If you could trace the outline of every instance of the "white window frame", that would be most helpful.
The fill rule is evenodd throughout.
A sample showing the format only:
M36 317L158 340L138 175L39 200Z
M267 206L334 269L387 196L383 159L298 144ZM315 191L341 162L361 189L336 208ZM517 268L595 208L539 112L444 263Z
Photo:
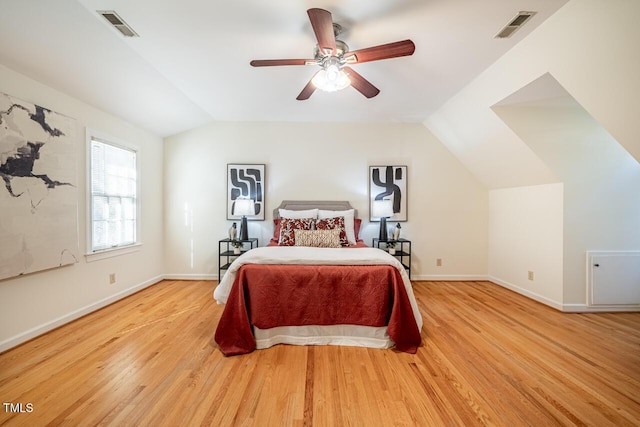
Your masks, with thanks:
M104 133L87 128L86 131L86 222L86 242L85 259L89 262L139 251L142 245L141 238L141 180L141 147L137 145L111 136ZM93 199L92 195L91 156L91 150L92 140L111 145L123 149L132 151L136 153L136 231L135 242L131 244L110 248L92 251L93 245L93 214L92 203Z

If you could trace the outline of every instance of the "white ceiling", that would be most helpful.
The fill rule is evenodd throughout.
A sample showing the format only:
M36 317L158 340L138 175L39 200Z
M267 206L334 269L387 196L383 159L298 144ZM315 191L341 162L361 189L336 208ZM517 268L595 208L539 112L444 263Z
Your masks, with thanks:
M278 121L421 122L446 101L569 0L367 0L327 1L251 0L238 1L202 0L0 0L0 63L16 71L162 136L167 136L214 121ZM312 58L315 39L305 10L318 6L332 12L334 21L346 28L340 37L353 50L410 38L417 46L413 56L353 65L354 69L382 91L376 98L367 99L351 87L336 93L315 92L308 101L296 101L296 97L317 69L301 66L253 68L248 63L253 59ZM493 39L494 35L521 10L539 12L510 39ZM109 25L95 10L114 10L139 34L140 38L125 38Z

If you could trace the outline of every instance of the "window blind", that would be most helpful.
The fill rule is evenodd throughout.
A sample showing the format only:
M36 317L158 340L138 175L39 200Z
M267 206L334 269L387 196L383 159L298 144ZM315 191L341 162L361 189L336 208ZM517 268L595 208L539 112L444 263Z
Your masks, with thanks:
M137 174L136 151L112 145L92 138L91 145L91 195L92 251L96 251L128 245L136 243L137 185Z

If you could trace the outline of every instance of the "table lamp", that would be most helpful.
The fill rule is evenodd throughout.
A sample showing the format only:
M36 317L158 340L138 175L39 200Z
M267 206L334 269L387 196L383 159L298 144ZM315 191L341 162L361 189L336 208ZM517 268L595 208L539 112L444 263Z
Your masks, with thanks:
M235 200L234 211L234 215L242 215L242 218L240 234L240 240L248 240L248 233L247 220L246 215L255 215L255 206L253 200L248 198L239 198Z
M384 241L388 240L387 227L386 223L386 219L394 215L393 209L392 200L382 199L384 200L374 200L372 204L372 216L380 218L380 223L379 240Z

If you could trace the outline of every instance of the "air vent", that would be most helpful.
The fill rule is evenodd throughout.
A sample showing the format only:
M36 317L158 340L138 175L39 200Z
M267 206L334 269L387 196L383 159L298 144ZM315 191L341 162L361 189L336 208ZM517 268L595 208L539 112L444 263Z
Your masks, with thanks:
M507 38L511 36L528 21L532 17L536 14L536 12L528 11L520 11L515 17L511 19L509 23L494 36L494 38Z
M124 21L115 11L109 10L105 10L101 11L96 11L101 15L114 27L122 34L127 37L139 37L139 35L127 24Z

